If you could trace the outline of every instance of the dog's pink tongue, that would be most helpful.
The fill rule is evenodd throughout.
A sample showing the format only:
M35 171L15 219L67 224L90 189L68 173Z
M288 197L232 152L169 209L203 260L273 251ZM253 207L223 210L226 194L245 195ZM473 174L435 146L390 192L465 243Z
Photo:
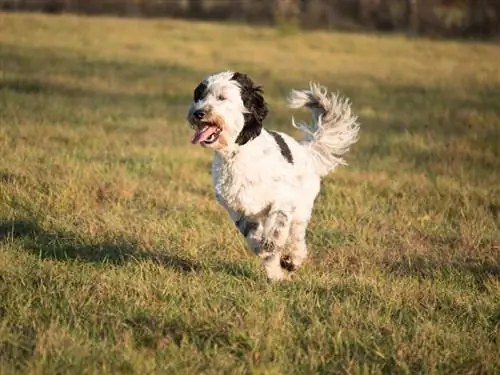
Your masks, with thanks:
M196 144L202 142L212 135L214 133L217 131L216 127L207 125L197 131L194 135L191 141L192 144Z

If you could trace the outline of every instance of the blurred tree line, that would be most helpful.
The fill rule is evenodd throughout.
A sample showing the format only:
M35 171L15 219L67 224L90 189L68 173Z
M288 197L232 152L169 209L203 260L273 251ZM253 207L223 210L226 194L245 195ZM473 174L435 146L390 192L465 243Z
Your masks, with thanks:
M138 17L165 17L188 18L211 20L227 20L258 24L267 24L304 29L331 28L329 29L355 30L404 31L419 35L454 37L479 37L486 38L500 35L500 0L0 0L0 9L7 11L41 11L55 13L109 14Z

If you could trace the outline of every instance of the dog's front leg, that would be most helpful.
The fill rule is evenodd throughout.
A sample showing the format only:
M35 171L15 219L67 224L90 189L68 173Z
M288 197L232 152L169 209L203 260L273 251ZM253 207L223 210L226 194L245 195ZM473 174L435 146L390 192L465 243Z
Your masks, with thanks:
M271 209L264 223L263 237L262 242L263 248L281 249L285 245L289 237L293 208L290 206L280 206L274 209Z
M264 268L265 268L270 280L281 280L287 277L287 276L280 264L281 251L287 242L289 236L293 209L292 206L282 205L271 209L264 223L263 237L261 243L260 250L258 255L262 259Z

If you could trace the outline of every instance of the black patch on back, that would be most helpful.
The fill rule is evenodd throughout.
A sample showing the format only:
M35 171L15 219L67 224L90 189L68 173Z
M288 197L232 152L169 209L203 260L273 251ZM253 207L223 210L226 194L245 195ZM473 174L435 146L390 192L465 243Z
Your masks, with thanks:
M202 99L206 96L208 92L207 88L207 84L204 82L202 82L195 88L193 98L195 102L196 102Z
M293 164L293 157L291 151L289 147L281 135L273 131L268 132L272 135L279 147L282 155L290 164Z
M241 98L248 112L244 114L245 123L243 128L235 141L238 145L243 145L260 135L262 128L262 123L268 113L268 108L264 100L262 87L254 84L252 80L245 74L237 72L233 75L232 79L238 82L240 86Z

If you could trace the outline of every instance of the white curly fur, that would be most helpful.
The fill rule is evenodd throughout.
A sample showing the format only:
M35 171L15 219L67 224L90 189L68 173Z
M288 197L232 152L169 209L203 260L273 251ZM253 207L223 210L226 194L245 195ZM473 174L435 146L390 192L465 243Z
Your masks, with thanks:
M345 165L347 164L341 156L348 151L350 146L358 140L359 123L357 121L357 117L352 114L351 109L351 105L349 99L343 98L337 94L332 94L328 95L326 88L314 83L310 83L310 90L292 90L288 99L291 108L309 107L312 111L313 115L313 124L297 123L292 119L293 126L303 131L307 136L307 140L303 143L310 151L313 156L318 173L322 176L326 175L339 164Z
M351 113L350 102L337 94L328 94L325 88L317 84L311 84L309 90L293 90L289 97L289 104L291 108L309 107L313 115L313 124L296 124L292 118L292 124L305 133L305 139L299 142L284 133L262 130L259 135L242 145L237 142L238 135L243 131L249 109L245 107L243 95L246 89L234 78L234 72L222 72L207 77L202 83L205 89L202 97L195 97L188 112L188 120L193 128L198 129L202 126L195 118L195 112L202 110L210 121L222 129L216 142L201 145L215 150L212 166L212 175L216 199L225 208L253 251L261 258L270 280L288 279L289 272L298 268L307 257L305 235L315 199L320 189L320 179L338 165L346 163L342 156L358 138L359 125L356 117ZM287 160L283 153L283 147L288 148L294 162ZM286 144L280 146L277 137Z

